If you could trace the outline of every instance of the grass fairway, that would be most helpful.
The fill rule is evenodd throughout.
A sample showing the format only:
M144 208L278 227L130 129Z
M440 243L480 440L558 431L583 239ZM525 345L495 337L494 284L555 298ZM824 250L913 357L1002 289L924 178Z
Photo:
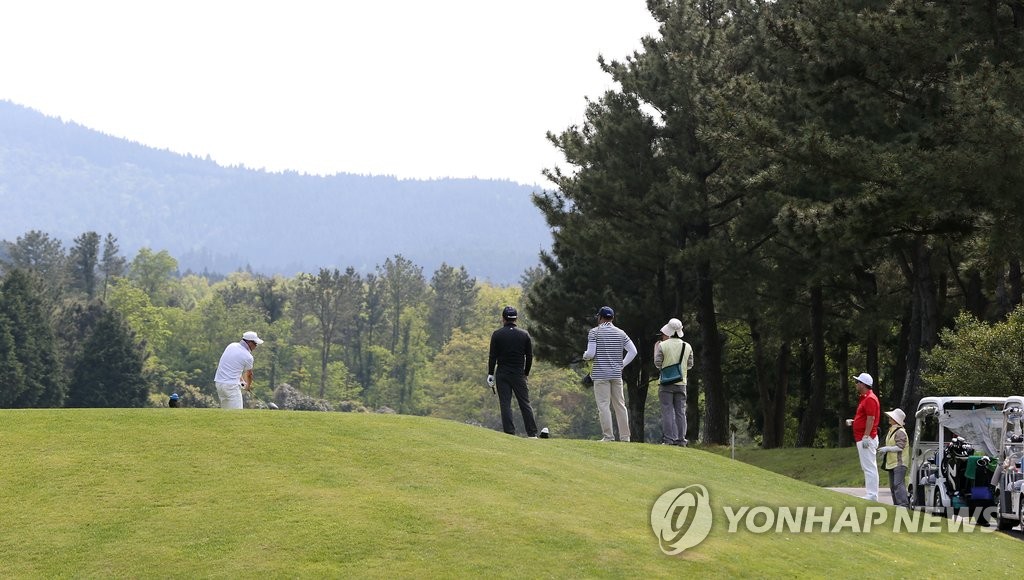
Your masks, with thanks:
M1021 541L996 533L893 533L891 526L876 526L868 533L728 532L723 506L869 506L864 502L704 451L663 446L566 440L528 440L446 421L397 415L254 411L230 412L215 409L0 411L0 502L4 507L0 538L0 575L6 578L43 577L469 577L632 578L729 577L998 576L1021 577ZM652 504L666 490L698 483L708 487L715 523L706 541L674 558L663 554L649 523Z

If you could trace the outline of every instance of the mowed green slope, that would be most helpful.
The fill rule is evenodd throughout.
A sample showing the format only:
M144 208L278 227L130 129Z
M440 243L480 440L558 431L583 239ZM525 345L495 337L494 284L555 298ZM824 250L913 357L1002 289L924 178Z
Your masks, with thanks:
M991 573L1019 578L1022 543L1001 534L894 534L889 525L874 527L870 533L728 533L723 506L868 506L864 502L703 451L662 446L563 440L528 440L442 420L396 415L186 409L0 411L0 559L3 577L564 577L801 576L926 575ZM666 490L698 483L709 488L715 524L706 541L674 558L663 554L650 525L650 509Z

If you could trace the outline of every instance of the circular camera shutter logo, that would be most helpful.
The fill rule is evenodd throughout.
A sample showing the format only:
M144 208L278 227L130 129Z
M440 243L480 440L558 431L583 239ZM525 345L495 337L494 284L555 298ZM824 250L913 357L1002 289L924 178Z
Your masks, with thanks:
M701 543L709 534L712 524L712 514L708 491L704 486L697 484L682 488L672 489L659 496L651 510L651 527L658 538L661 550L668 555L676 555Z

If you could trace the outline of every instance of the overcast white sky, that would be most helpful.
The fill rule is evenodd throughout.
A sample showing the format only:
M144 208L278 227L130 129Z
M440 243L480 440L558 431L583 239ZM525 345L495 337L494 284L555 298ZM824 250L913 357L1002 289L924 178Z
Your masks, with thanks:
M544 135L583 121L586 97L597 97L613 85L595 62L599 54L619 60L640 48L640 38L658 32L643 0L519 0L511 3L482 0L174 0L12 0L0 4L0 97L90 128L155 147L212 158L221 164L322 174L342 172L416 178L455 177L505 178L529 184L544 184L540 169L564 163Z

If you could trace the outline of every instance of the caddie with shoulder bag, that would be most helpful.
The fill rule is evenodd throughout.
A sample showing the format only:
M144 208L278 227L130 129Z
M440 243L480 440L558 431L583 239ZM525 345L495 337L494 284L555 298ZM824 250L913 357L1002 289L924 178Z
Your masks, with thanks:
M663 433L662 444L669 445L686 446L688 442L686 438L687 423L686 418L686 399L687 371L694 366L692 347L681 339L684 334L681 321L673 317L660 329L660 339L654 346L654 362L659 371L659 400L661 409Z

